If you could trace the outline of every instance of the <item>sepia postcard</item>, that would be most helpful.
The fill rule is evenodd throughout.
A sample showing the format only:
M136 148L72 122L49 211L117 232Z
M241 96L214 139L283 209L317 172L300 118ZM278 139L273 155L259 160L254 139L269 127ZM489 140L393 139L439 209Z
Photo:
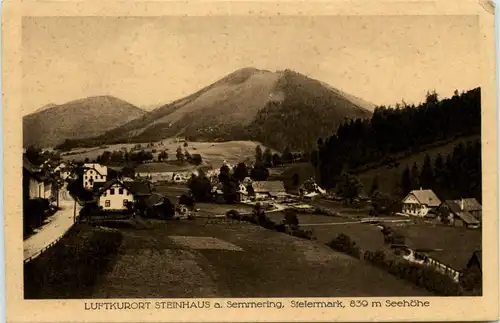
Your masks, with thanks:
M3 2L2 39L6 304L7 322L160 322L353 321L485 321L498 319L497 96L493 1L426 1L14 1Z

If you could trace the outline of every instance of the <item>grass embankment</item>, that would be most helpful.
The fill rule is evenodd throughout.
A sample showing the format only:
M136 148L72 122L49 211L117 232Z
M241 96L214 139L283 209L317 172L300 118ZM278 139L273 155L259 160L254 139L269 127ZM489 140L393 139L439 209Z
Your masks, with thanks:
M120 232L84 224L75 224L59 242L38 257L24 265L24 293L25 299L85 298L90 296L95 282L113 260L122 241L122 236Z

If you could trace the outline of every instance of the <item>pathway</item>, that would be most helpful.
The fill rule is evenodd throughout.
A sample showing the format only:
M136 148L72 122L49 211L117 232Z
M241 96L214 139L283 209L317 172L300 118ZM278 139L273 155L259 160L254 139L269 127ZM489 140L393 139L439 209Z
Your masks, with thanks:
M301 223L300 226L325 226L336 225L357 224L368 224L371 222L364 220L360 220L358 221L354 221L338 222L334 222L314 223ZM380 223L397 223L410 222L410 220L408 219L399 220L389 219L379 218L381 219L373 220L369 220L372 221L376 221Z
M39 228L37 232L24 241L24 261L26 261L34 258L41 254L44 250L56 242L67 232L74 222L74 201L67 191L64 188L60 193L60 198L59 205L61 209L55 213L55 214L48 218L49 223L46 224ZM76 203L76 211L78 216L81 207Z

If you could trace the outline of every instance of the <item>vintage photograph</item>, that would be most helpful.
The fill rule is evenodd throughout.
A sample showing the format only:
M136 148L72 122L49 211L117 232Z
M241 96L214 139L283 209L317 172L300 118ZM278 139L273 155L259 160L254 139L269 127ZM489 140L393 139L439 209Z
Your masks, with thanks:
M475 16L366 16L82 17L22 17L22 171L24 299L329 297L482 296L482 224L481 91L479 44L479 19Z

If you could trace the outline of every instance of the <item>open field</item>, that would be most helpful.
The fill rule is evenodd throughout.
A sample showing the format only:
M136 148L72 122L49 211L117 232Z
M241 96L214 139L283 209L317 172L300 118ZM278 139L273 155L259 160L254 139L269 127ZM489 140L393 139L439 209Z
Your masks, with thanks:
M417 163L420 168L424 161L426 153L427 153L433 162L435 158L440 152L445 161L448 154L453 152L454 147L461 142L465 144L469 141L480 140L479 136L472 136L470 137L461 138L440 146L434 147L419 153L414 154L408 157L402 159L398 159L399 166L395 167L383 166L357 174L357 175L363 184L366 190L370 188L373 182L373 180L378 174L379 178L379 190L390 194L394 193L396 186L401 180L402 173L407 166L411 169L413 163Z
M177 221L171 222L149 221L153 225L149 230L121 229L124 238L117 261L95 287L93 297L103 298L134 297L280 297L301 296L305 297L348 296L376 296L429 295L429 293L364 262L334 251L321 244L289 236L246 223L237 223L215 220L198 219L191 221Z
M146 151L152 151L154 148L157 152L153 154L156 158L159 152L166 150L168 154L168 159L172 160L176 160L176 149L180 146L191 154L200 154L205 164L211 165L217 168L221 166L224 159L231 164L235 164L247 160L254 160L256 147L259 143L251 141L206 142L187 142L188 146L184 148L184 143L175 141L174 139L165 139L161 141L153 142L154 146L150 148L145 148L148 143L141 144ZM95 159L105 151L111 151L118 150L125 148L130 151L137 143L126 143L124 144L117 144L108 146L73 150L63 156L63 159L70 160L82 161L88 158L91 160ZM266 148L261 144L263 150Z
M167 184L165 184L158 183L154 185L156 192L161 194L169 198L170 199L175 199L175 200L183 194L187 194L189 191L187 185L181 184L177 185Z
M235 210L240 213L247 213L252 212L253 208L252 206L243 204L225 204L203 203L196 203L196 207L201 210L195 214L198 216L209 216L224 215L231 210Z
M352 223L345 223L337 225L307 226L303 227L312 231L316 237L320 242L327 243L342 233L351 237L361 249L375 251L384 248L384 238L379 228L375 225L371 224L359 223L354 222Z

